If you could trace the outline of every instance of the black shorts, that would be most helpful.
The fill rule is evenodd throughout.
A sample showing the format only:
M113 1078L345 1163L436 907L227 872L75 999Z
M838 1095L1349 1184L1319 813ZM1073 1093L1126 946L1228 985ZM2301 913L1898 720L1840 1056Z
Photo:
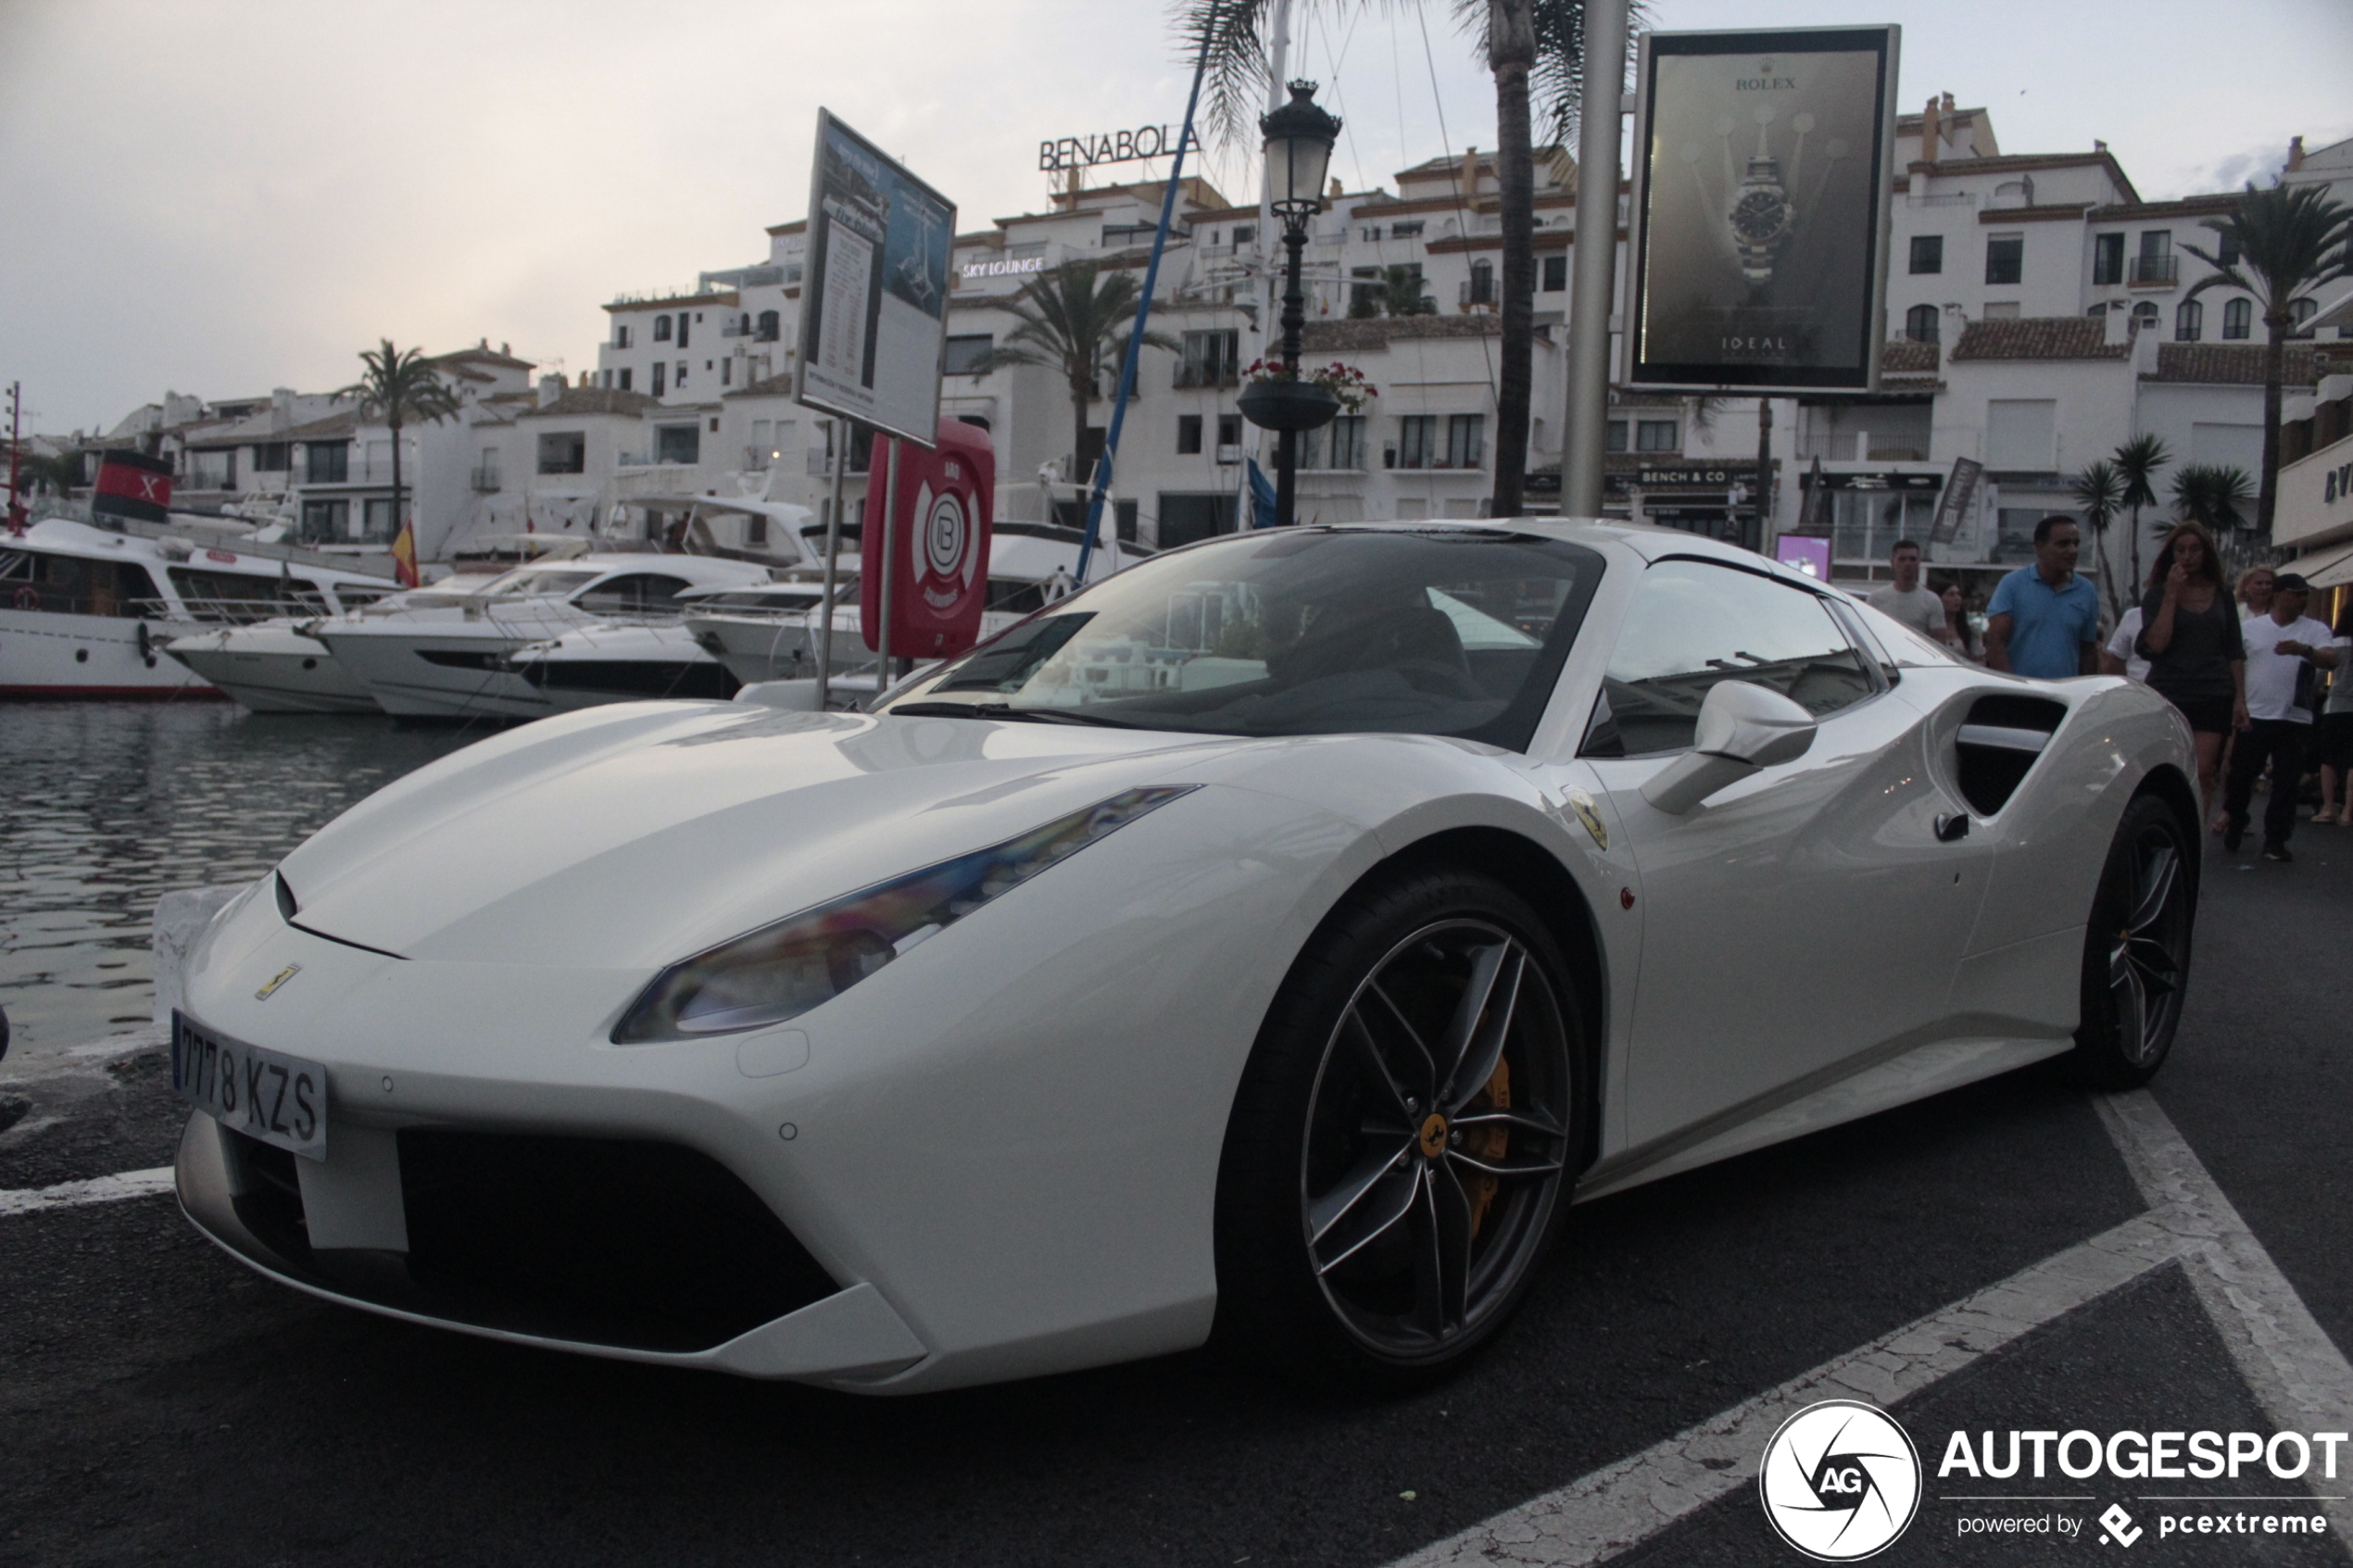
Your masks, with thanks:
M2353 770L2353 711L2322 714L2318 721L2314 747L2314 760L2319 764L2336 768L2342 771Z
M2228 695L2210 696L2188 696L2161 693L2179 709L2188 721L2194 732L2228 735L2233 730L2233 698Z

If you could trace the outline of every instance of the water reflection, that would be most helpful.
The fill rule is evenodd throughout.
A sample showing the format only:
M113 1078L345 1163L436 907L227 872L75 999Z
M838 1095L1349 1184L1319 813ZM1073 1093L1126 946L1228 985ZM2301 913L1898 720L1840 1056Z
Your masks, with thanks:
M250 880L351 804L415 768L483 737L483 729L398 727L389 719L252 715L229 703L0 703L0 992L16 1034L11 1050L60 1048L148 1022L152 1002L149 921L157 896L171 889Z

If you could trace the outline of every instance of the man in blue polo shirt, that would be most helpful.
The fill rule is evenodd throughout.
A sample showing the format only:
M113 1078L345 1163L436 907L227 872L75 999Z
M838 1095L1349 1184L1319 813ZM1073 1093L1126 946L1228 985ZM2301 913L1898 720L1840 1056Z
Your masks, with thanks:
M2099 608L2097 593L2090 582L2075 573L2081 536L2073 518L2056 514L2040 520L2033 533L2036 564L2016 570L2000 580L1989 604L1989 621L1985 641L1987 664L1994 670L2057 680L2095 671Z

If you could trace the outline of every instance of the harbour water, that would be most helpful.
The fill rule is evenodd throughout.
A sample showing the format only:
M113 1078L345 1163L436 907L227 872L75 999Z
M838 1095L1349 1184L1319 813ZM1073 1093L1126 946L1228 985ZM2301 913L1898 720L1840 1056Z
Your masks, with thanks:
M259 716L223 702L0 704L0 998L15 1031L9 1055L58 1049L148 1023L153 1001L148 922L157 897L172 889L249 881L350 805L414 769L483 737L482 729L404 727L386 718Z

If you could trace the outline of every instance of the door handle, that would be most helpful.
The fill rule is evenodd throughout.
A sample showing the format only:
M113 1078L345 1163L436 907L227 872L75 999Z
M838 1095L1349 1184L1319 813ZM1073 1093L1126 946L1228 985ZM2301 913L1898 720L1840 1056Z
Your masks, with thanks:
M1955 843L1966 837L1969 829L1969 819L1966 813L1939 814L1935 821L1934 828L1936 839L1942 843Z

